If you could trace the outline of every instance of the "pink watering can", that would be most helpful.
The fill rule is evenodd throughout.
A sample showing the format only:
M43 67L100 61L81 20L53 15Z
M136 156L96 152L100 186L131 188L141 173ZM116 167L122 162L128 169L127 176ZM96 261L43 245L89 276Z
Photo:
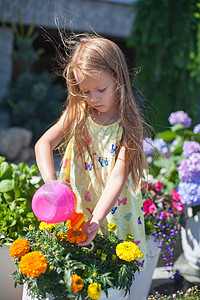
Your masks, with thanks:
M84 222L85 218L84 214L76 212L76 208L77 200L76 196L72 190L63 183L59 181L51 181L46 183L39 188L35 193L32 200L32 209L36 217L41 221L48 223L56 223L63 222L67 220L71 220L71 226L74 228L78 228Z

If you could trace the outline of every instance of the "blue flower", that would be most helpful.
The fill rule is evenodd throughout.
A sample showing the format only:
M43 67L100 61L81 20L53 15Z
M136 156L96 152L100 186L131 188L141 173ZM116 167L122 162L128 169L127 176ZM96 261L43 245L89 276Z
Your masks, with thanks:
M143 141L143 148L145 155L152 155L154 153L154 149L153 142L151 138L146 137Z
M168 157L170 152L168 144L161 138L157 139L156 138L153 142L154 147L163 154L164 154L165 157Z
M200 152L200 144L198 142L194 141L185 141L183 144L183 153L184 155L189 157L192 153L196 153Z
M187 159L183 159L180 164L180 165L178 168L178 175L180 179L186 182L195 182L200 175L200 153L194 153Z
M193 132L196 134L200 133L200 124L198 124L194 127Z
M199 177L196 182L187 182L181 181L178 185L178 189L177 187L178 192L181 196L181 198L180 200L182 204L189 206L195 206L200 205L200 177Z
M184 128L189 128L191 125L191 119L188 115L188 114L183 111L178 111L171 113L168 120L171 125L176 125L174 124L180 123L184 125L186 127Z

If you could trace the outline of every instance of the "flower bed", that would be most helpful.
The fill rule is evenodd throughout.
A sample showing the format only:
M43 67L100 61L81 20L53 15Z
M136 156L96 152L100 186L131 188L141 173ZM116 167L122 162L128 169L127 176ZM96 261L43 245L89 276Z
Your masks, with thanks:
M15 263L18 265L18 269L13 275L16 283L21 284L26 283L30 292L33 296L42 297L47 293L54 297L54 299L67 299L68 295L73 295L73 299L99 299L103 290L107 296L109 287L124 290L124 294L128 293L134 279L134 273L139 271L139 264L137 259L143 257L142 253L134 242L128 241L120 241L111 231L108 236L102 234L98 234L92 243L86 247L80 247L76 244L85 238L81 227L77 230L70 228L70 223L67 222L68 226L64 223L55 224L50 226L41 222L40 229L31 227L24 238L16 240L11 246L10 253L14 258Z

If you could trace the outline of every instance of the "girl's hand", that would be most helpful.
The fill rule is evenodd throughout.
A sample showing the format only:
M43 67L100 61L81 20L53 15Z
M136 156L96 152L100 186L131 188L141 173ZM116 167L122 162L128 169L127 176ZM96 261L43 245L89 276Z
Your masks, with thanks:
M99 221L100 220L98 220L94 217L93 217L89 220L88 220L83 228L83 232L87 234L87 238L85 242L77 244L79 245L77 246L86 246L90 244L95 237L97 233L100 226Z

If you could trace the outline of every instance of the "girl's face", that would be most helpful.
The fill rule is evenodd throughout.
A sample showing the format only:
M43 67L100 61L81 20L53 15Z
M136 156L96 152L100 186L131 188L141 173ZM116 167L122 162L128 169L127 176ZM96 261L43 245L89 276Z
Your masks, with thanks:
M86 75L79 71L77 77L79 83L79 87L81 91L81 93L88 105L98 112L103 114L109 117L117 117L118 115L117 95L116 90L116 83L111 75L105 72L94 73L91 75Z

